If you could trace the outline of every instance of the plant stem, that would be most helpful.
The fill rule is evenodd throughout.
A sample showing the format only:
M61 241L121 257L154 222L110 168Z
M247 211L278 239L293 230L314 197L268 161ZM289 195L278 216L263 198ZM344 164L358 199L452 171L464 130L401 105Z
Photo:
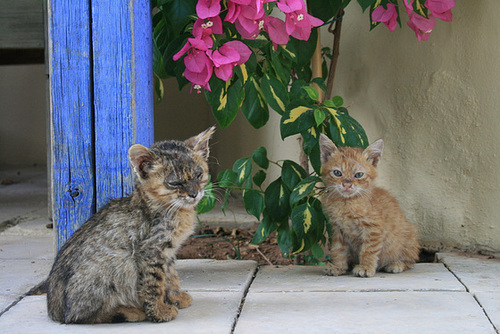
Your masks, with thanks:
M319 77L320 79L322 76L322 69L321 42L321 32L319 27L317 30L318 31L318 35L316 47L315 51L312 57L312 77L315 78ZM319 88L320 87L316 84L312 84L312 85L318 92L318 102L321 103L324 101L324 94L323 90Z
M330 99L332 94L333 87L336 69L338 59L339 55L339 51L341 32L342 23L344 11L342 6L337 15L338 19L329 26L328 31L334 34L334 38L332 50L332 58L330 64L329 73L327 81L327 86L326 99ZM333 30L332 29L333 23L335 26Z

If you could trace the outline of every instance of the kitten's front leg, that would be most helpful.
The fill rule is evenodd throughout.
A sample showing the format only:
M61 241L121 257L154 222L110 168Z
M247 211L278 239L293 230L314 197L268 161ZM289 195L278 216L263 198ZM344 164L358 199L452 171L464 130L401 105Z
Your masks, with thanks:
M369 232L364 233L363 238L364 240L360 251L359 258L360 264L355 266L353 269L354 276L363 277L370 277L374 276L377 268L379 257L380 252L382 248L383 242L383 236L381 231L373 229L370 225L370 227L365 227Z
M167 262L167 266L166 270L167 280L165 281L167 294L166 297L166 302L174 305L180 308L185 308L191 305L192 301L192 297L186 292L180 290L180 279L174 265L174 260L173 260Z
M178 310L176 306L165 303L166 293L165 283L167 279L163 263L153 263L146 265L146 268L140 276L139 285L139 293L144 304L144 312L149 320L153 322L166 322L175 318L178 314Z
M349 247L347 243L344 239L342 233L338 227L334 227L332 242L330 251L332 259L327 262L325 270L326 275L333 276L337 276L342 275L346 273L348 269L348 255Z

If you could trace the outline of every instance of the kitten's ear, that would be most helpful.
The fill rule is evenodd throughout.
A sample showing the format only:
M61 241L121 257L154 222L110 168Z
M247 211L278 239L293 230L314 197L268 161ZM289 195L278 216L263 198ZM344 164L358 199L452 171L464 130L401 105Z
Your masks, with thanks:
M193 150L201 152L204 158L207 159L209 155L209 141L211 137L215 131L215 126L213 126L197 135L186 140L185 142L189 147L193 148Z
M128 152L130 161L133 168L137 175L142 179L146 179L153 166L154 156L152 152L147 148L139 144L135 144L130 147Z
M366 155L368 160L375 166L377 166L381 158L384 146L384 143L382 139L378 139L380 140L375 141L364 150L364 154Z
M322 133L320 134L319 145L320 143L321 162L322 164L326 163L330 158L337 150L337 147L329 137Z

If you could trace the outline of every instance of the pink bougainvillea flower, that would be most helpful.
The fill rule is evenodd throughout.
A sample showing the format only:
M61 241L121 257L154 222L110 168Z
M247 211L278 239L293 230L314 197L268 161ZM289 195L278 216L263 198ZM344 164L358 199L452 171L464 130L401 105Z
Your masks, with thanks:
M212 34L223 34L222 22L221 18L217 15L216 17L204 19L197 19L194 24L192 32L193 36L197 39L203 40L207 45L210 49L213 45L213 41L211 37Z
M428 18L426 18L412 11L409 15L409 20L406 24L414 31L418 41L426 41L428 40L436 22L435 18L429 13Z
M451 10L455 5L455 1L453 0L426 0L424 4L431 12L433 16L447 22L451 22L452 20L452 15Z
M203 40L195 38L189 38L186 44L182 47L180 51L173 56L173 60L176 61L186 54L184 61L186 68L184 72L186 79L193 83L203 87L207 86L213 72L213 65L212 61L207 54L209 47Z
M276 4L280 10L286 14L286 30L288 34L298 39L303 40L308 40L311 32L312 27L316 27L322 25L323 21L308 14L303 0L281 0Z
M265 15L261 0L230 0L228 4L228 13L226 16L225 20L234 24L238 32L246 39L255 39L260 32L260 27L262 24L263 19Z
M414 0L403 0L403 2L405 6L407 12L409 15L412 11L413 13L413 4Z
M432 12L428 13L428 19L422 16L413 11L413 4L414 0L402 0L406 8L409 18L407 25L414 31L416 36L419 41L426 41L428 40L436 22L436 18L433 16Z
M215 67L214 71L216 76L222 80L226 81L230 79L233 73L233 67L244 63L250 58L251 52L249 48L243 43L239 41L230 41L221 46L218 50L213 51L213 53L210 49L207 53L213 63Z
M288 43L289 37L286 31L285 22L275 17L269 16L264 17L264 28L267 32L273 44L275 52L277 49L277 45L285 45Z
M380 22L384 23L391 32L393 32L397 25L397 19L398 15L396 10L396 6L392 3L388 3L386 9L382 6L377 7L372 13L372 20L376 22Z
M221 5L220 0L198 0L196 7L196 12L199 18L204 19L212 17L218 16L221 10Z

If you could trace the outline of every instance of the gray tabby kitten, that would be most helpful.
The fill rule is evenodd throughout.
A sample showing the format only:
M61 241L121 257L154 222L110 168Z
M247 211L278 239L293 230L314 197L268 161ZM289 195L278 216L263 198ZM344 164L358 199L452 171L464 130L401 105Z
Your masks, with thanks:
M137 144L130 147L129 157L137 177L135 189L129 197L111 201L85 223L71 236L58 253L47 282L47 298L48 314L53 320L65 323L93 323L149 320L153 322L163 322L172 320L177 316L178 308L188 307L192 300L189 294L180 290L180 279L174 267L176 251L193 231L196 212L195 207L204 194L203 190L208 181L208 170L209 140L216 127L212 127L196 136L184 141L169 140L155 143L150 149Z

